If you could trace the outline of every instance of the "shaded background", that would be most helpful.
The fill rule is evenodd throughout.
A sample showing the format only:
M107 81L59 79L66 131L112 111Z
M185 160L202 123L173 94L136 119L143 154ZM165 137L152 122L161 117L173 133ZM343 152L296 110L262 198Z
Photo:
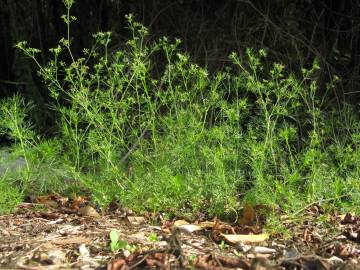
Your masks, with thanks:
M321 90L325 92L325 84L334 73L343 79L336 89L330 94L335 105L345 102L357 103L360 97L359 80L360 55L359 51L360 19L360 0L301 0L297 1L283 0L229 0L223 1L193 0L77 0L71 11L78 19L72 26L73 47L75 55L80 55L83 48L90 46L92 33L99 31L112 31L115 35L112 49L117 50L128 37L124 16L132 12L138 21L150 28L151 38L156 38L165 35L172 38L179 38L183 41L182 48L191 54L193 61L208 67L212 73L226 65L230 51L235 51L242 55L246 47L267 49L270 56L269 61L282 61L292 71L299 72L300 68L310 66L315 57L319 58L322 67L317 79ZM35 67L31 61L22 56L20 52L14 49L14 43L23 40L28 41L32 47L36 47L42 50L39 59L40 63L46 63L48 49L55 46L59 39L67 33L60 16L66 12L61 0L0 0L0 98L11 95L18 90L28 98L35 101L39 112L37 119L45 125L51 118L51 113L47 108L48 93L37 76Z

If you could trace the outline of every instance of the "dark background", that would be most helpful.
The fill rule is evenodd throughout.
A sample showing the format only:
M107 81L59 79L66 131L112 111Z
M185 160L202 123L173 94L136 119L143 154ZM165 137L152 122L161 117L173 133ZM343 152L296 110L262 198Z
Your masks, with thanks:
M208 67L211 72L221 69L228 60L229 53L234 50L241 55L247 47L268 49L270 60L281 61L293 72L299 72L300 68L310 66L315 57L319 57L322 68L317 77L321 91L325 91L325 86L331 76L336 74L343 80L331 94L335 103L340 104L345 101L355 103L359 102L360 82L359 78L360 56L359 50L360 20L360 0L301 0L297 1L283 0L243 0L239 1L233 0L216 1L204 0L77 0L70 13L78 18L72 27L73 47L75 54L80 55L83 48L91 46L91 34L100 31L112 31L115 35L112 50L119 48L128 37L124 16L132 12L138 21L150 28L151 38L156 38L165 35L172 38L179 38L183 41L182 48L191 54L193 61ZM15 43L22 40L28 41L31 46L41 49L42 53L39 57L40 63L46 63L48 49L55 46L60 38L67 32L60 16L66 12L62 0L0 0L0 98L11 95L18 90L28 98L36 101L38 108L45 108L48 98L46 90L37 76L34 64L13 47Z

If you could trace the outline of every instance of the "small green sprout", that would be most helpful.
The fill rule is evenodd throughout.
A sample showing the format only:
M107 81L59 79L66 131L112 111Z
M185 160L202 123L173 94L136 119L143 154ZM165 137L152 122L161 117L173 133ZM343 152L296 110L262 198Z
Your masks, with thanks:
M148 240L151 242L159 242L160 241L158 235L155 233L150 233L149 237L148 235Z
M113 253L117 252L121 250L127 250L131 252L134 252L137 246L129 244L126 240L120 240L119 238L119 234L117 231L113 230L110 233L110 248Z
M225 243L225 242L223 239L219 245L219 248L223 251L229 248L229 245Z

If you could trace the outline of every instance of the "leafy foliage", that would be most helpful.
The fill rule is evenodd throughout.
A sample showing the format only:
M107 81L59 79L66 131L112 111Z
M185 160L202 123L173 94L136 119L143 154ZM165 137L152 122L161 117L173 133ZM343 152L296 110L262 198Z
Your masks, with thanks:
M274 63L270 70L264 70L262 62L267 52L247 50L245 59L241 59L235 52L230 55L231 65L211 77L207 70L192 63L189 57L178 49L180 41L171 42L165 37L150 43L147 38L148 30L128 16L128 27L132 35L125 48L110 53L111 32L95 33L93 48L84 50L84 57L75 60L71 52L70 24L74 21L69 12L72 1L67 1L68 14L63 17L68 29L67 37L60 40L59 46L51 50L53 57L45 67L36 60L37 49L31 48L23 41L16 45L38 65L40 75L50 92L52 107L58 114L58 135L50 140L36 137L26 117L29 106L18 96L3 102L1 112L9 121L1 121L1 128L20 148L26 160L28 177L25 192L34 192L34 187L56 191L72 190L77 186L77 192L88 189L97 203L104 206L115 200L138 211L144 210L161 211L178 215L205 212L211 215L236 217L242 200L271 205L281 205L286 210L296 212L307 204L327 202L354 205L359 204L359 122L347 106L338 112L325 109L329 102L319 94L314 74L319 68L317 61L298 78L279 63ZM167 62L160 77L153 77L154 55L162 55ZM56 177L41 181L50 171L64 172ZM37 170L35 164L43 165L49 170ZM329 89L337 83L335 77ZM59 186L59 180L67 183Z

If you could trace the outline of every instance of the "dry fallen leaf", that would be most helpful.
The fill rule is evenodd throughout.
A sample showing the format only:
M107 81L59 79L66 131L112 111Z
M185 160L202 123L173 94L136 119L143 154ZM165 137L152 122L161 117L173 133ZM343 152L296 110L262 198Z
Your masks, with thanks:
M85 216L87 216L97 218L101 217L100 216L100 215L93 207L89 206L84 206L86 207L81 207L79 210L80 215Z
M58 208L59 206L57 202L49 200L50 201L45 201L42 203L45 207L54 208Z
M259 243L264 241L268 239L270 235L266 234L251 235L233 234L221 234L225 239L226 240L231 243L234 244L243 243L241 244L254 243Z
M129 216L127 217L129 222L133 225L138 225L145 224L145 218L141 216Z
M186 225L189 224L187 221L183 220L176 220L173 224L174 227L178 227L182 225Z
M161 253L155 253L151 256L147 256L145 260L148 267L152 268L156 267L156 269L169 269L165 267L164 261L166 260L167 256L167 254Z
M58 245L62 245L77 244L82 244L89 243L93 240L91 238L87 238L82 236L68 236L70 237L66 237L56 238L51 240L51 243Z
M59 208L59 206L65 206L67 203L69 199L67 197L63 197L58 194L50 194L52 195L40 196L36 197L32 196L30 196L31 201L37 203L39 203L51 208ZM34 198L31 198L32 197Z
M37 261L43 264L52 265L62 265L67 262L66 255L65 251L56 247L49 243L47 243L34 252L33 257L34 261Z
M253 225L256 219L256 214L254 209L251 205L247 204L246 203L243 209L243 215L241 219L239 220L239 224L242 225Z
M255 246L257 247L253 247L252 251L255 253L260 254L272 254L277 252L276 249L265 247L259 246Z
M133 234L128 235L129 238L135 239L139 241L146 241L147 237L148 238L144 231L139 231L141 232L137 232Z
M107 270L116 270L127 269L126 266L126 261L123 259L115 259L110 262L109 262L107 266Z
M79 249L80 258L81 257L84 259L86 259L90 257L90 252L88 248L87 248L85 244L80 244Z
M187 233L192 233L194 232L203 230L203 228L197 225L191 224L183 224L185 225L177 226L175 227L177 228L181 231Z
M48 196L40 196L35 199L36 202L50 208L58 208L59 206L54 197L50 195Z
M66 261L66 254L63 250L59 249L51 249L46 252L47 262L56 265L61 265L65 263Z
M70 208L73 209L79 209L80 207L81 206L85 204L88 200L85 196L78 196L74 198L71 204Z
M198 225L204 229L209 229L214 227L216 223L213 221L205 221L198 224Z

